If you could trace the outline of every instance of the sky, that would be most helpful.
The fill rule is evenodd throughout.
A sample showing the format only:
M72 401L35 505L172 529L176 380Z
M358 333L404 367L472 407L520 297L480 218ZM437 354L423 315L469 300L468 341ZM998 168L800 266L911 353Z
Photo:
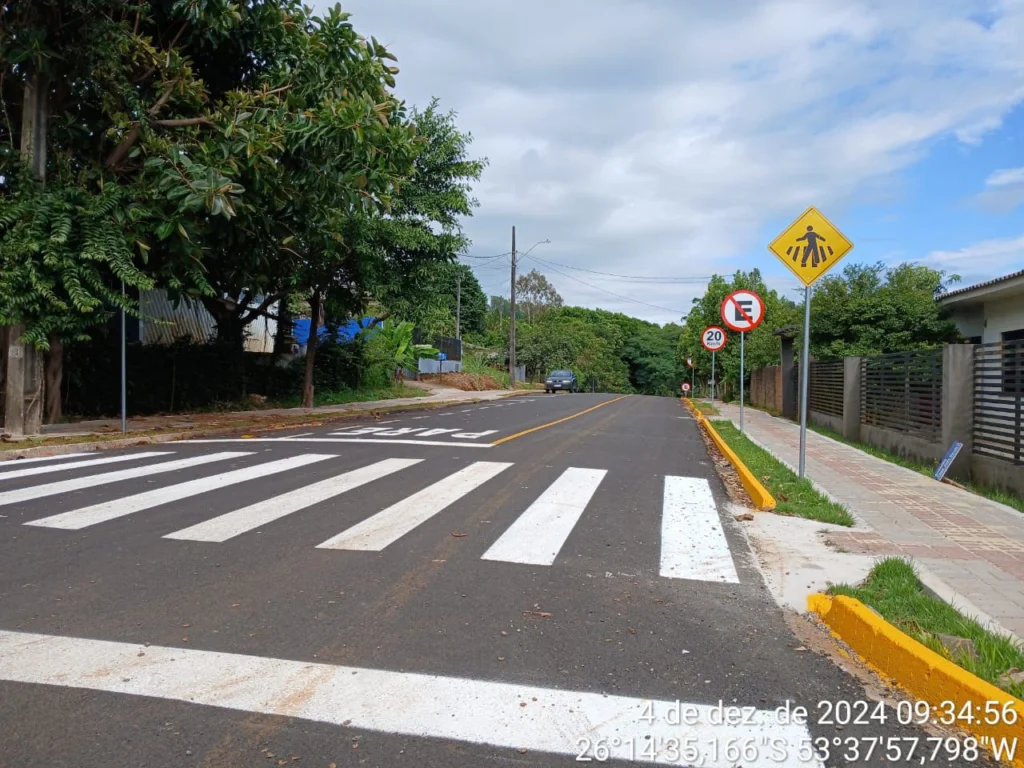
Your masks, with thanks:
M481 205L464 226L473 243L467 256L487 294L508 295L508 257L514 227L520 254L546 239L520 260L520 269L543 271L568 304L603 308L660 323L680 321L712 275L760 267L769 287L797 299L798 280L767 250L768 243L809 206L817 206L856 246L841 264L913 261L957 274L964 286L1024 268L1024 0L723 0L517 0L351 0L342 3L358 33L378 38L399 60L397 94L411 105L425 106L434 96L473 137L472 154L490 161L475 192ZM635 277L684 278L673 282L630 280Z

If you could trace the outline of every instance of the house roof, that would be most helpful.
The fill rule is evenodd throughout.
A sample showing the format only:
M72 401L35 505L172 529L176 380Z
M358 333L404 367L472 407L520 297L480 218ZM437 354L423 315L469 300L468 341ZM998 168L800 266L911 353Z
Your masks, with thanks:
M984 282L947 292L937 297L938 302L945 303L951 300L956 301L969 298L974 298L968 295L979 291L987 294L997 291L1005 287L1011 288L1008 283L1020 281L1022 289L1024 289L1024 269Z

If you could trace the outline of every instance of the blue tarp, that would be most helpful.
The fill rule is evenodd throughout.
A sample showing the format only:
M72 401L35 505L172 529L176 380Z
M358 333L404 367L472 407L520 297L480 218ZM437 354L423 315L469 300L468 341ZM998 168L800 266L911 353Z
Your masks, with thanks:
M351 320L339 327L336 337L337 341L341 343L351 341L359 332L372 324L375 318L367 317L360 320ZM311 319L299 319L294 321L293 334L298 344L303 345L307 344L310 331ZM328 330L322 325L318 330L318 339L326 338Z

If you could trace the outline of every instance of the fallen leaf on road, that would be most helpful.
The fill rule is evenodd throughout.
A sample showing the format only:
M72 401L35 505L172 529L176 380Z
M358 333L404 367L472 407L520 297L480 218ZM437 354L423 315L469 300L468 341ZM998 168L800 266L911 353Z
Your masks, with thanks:
M536 617L539 618L549 619L553 617L553 613L549 612L534 610L525 610L523 613L526 618Z
M468 536L468 534L464 533L460 533L452 532L451 535L453 537L460 538Z
M750 521L754 520L754 515L750 513L745 513L734 516L736 521Z
M796 652L804 652L808 650L805 646L800 646L793 649Z
M239 603L235 603L234 605L233 603L231 607L234 608L240 607L240 605Z
M636 630L634 628L630 627L629 626L628 631L629 633L634 635L636 634Z
M528 752L527 748L520 748L516 751L520 754L524 754Z

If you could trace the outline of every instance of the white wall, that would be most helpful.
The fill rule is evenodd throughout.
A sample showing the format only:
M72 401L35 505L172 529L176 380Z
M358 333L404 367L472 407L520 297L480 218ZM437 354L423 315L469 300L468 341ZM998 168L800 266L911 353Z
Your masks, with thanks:
M1002 341L1001 333L1024 329L1024 295L996 300L986 301L984 309L985 328L982 334L984 343Z

